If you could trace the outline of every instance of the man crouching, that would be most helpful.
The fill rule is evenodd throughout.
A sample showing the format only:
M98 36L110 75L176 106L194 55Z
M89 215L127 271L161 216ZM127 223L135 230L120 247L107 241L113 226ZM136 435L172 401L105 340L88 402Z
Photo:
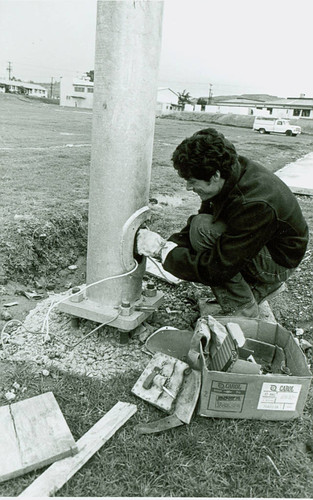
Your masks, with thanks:
M189 138L185 139L175 150L172 157L173 164L179 175L186 180L188 190L194 191L201 198L201 204L198 214L190 216L185 227L164 241L159 235L150 231L139 232L137 243L138 253L159 258L165 270L182 279L200 283L210 286L224 314L232 314L237 316L258 317L258 305L277 292L299 264L304 256L308 241L308 228L296 198L287 186L275 175L258 163L237 154L234 145L212 127L197 132Z

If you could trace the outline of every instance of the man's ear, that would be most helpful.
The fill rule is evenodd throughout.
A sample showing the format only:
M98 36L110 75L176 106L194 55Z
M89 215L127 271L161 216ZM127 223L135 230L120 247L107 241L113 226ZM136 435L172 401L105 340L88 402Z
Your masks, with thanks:
M214 173L213 177L215 181L219 181L221 177L220 171L218 170Z

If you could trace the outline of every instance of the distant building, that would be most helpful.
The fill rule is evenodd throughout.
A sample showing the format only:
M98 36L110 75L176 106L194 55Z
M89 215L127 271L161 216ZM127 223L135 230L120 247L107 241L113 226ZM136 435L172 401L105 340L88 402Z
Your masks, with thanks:
M0 92L5 93L5 92L9 93L13 93L26 95L34 97L47 97L47 90L40 85L32 83L10 80L0 79Z
M179 94L174 91L170 88L164 87L159 87L157 93L156 114L161 115L170 113L174 111L178 111L182 110L182 106L178 104L178 100Z
M201 105L201 112L213 113L228 114L246 115L250 115L259 114L255 112L258 109L263 109L265 103L257 99L253 99L243 98L239 96L228 100L225 100L211 104Z
M79 78L74 78L62 77L60 84L60 106L66 106L84 108L88 108L92 109L93 105L93 97L94 83L86 76Z
M313 98L299 97L300 98L289 97L286 99L280 99L273 101L267 101L262 108L258 108L259 113L260 111L260 116L271 116L277 118L296 119L300 118L304 118L313 119Z
M87 77L84 76L80 78L62 78L60 85L60 106L66 106L92 109L93 105L93 93L94 83ZM170 88L163 87L158 89L157 93L156 114L165 114L181 110L182 106L178 105L178 94Z
M40 85L47 90L48 99L49 98L55 100L59 100L60 98L60 82L58 81L53 81L48 83L46 82L39 82L38 84Z
M191 112L199 112L203 111L201 105L194 103L186 103L184 106L184 111Z
M212 113L246 115L261 116L271 116L275 118L295 119L304 118L313 119L313 98L306 98L302 96L298 98L286 98L264 99L260 99L237 96L231 99L225 100L222 97L220 101L218 100L211 104L206 104L194 106L188 105L185 106L185 111Z

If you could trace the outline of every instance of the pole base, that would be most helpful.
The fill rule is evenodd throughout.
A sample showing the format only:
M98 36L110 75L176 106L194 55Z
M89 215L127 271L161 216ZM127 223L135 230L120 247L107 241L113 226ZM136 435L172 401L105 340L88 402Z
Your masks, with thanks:
M155 296L151 297L143 296L131 305L132 312L128 315L119 314L119 307L107 306L92 301L86 297L81 302L71 302L70 297L66 300L58 305L58 309L63 312L70 314L74 316L86 319L100 323L108 323L109 325L125 331L130 331L134 329L149 317L164 301L164 293L157 291ZM135 307L149 308L145 310L135 310Z

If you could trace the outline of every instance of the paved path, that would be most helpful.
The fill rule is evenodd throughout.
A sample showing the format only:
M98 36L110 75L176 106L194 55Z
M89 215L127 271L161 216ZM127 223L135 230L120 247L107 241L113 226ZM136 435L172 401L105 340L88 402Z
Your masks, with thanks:
M304 194L313 196L313 153L309 153L302 158L292 163L288 164L284 167L276 172L276 175L284 181L290 188L292 192L299 194Z

